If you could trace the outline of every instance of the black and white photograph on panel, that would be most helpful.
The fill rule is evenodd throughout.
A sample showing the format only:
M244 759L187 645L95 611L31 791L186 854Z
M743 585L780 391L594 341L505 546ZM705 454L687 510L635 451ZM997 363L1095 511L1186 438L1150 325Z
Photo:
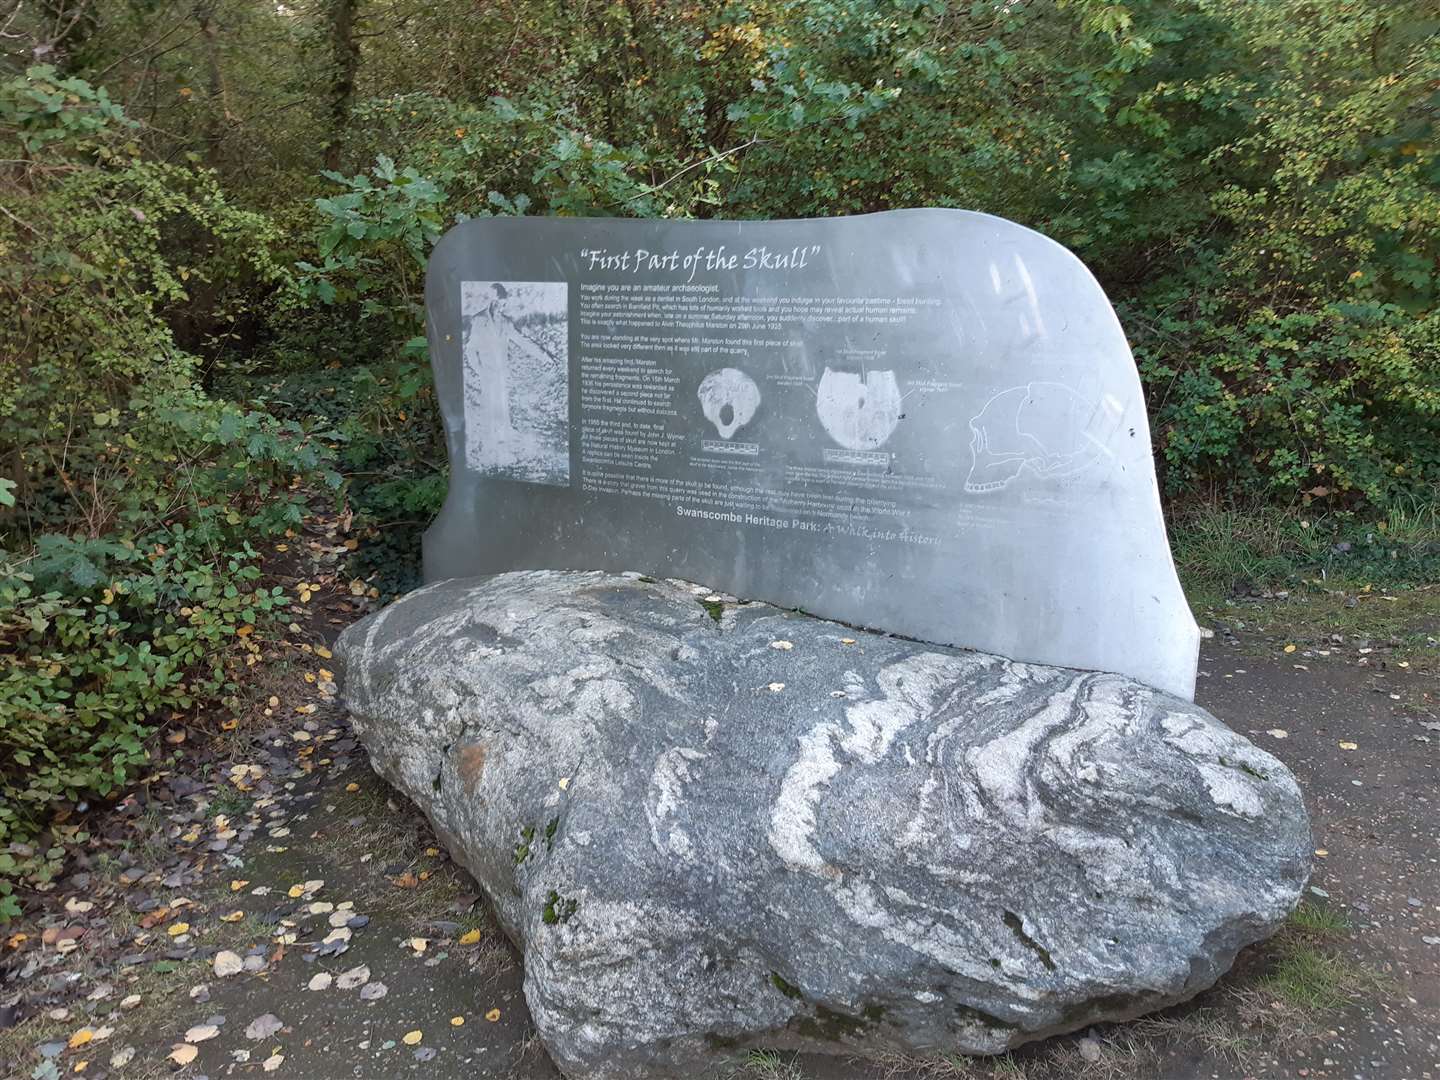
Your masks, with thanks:
M462 283L463 368L466 458L472 470L527 482L566 487L570 480L570 431L568 409L568 287L566 282L472 281Z

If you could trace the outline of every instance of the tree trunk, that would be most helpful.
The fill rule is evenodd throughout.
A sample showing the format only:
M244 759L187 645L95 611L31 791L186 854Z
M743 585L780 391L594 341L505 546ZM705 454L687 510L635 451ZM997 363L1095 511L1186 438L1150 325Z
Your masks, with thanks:
M214 23L215 3L199 0L193 9L203 42L207 66L209 101L205 130L206 153L207 159L212 165L218 161L221 142L224 136L226 124L235 118L230 108L228 93L220 60L218 38Z
M325 167L332 170L339 169L343 136L349 120L359 59L359 48L354 35L354 24L358 0L329 0L331 51L331 78L329 90L329 114L330 126L323 157Z

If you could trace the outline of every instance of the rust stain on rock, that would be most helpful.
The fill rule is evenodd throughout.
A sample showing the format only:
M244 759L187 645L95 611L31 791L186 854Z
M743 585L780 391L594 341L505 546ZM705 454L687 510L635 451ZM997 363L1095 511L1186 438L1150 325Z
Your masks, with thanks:
M482 776L487 756L485 748L477 743L471 743L458 748L456 766L458 775L467 794L473 796Z

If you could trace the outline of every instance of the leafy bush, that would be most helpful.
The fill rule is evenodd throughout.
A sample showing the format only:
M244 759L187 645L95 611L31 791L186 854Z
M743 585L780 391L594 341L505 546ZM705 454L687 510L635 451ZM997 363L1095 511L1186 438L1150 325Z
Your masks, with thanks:
M560 13L525 4L524 89L511 59L496 55L498 96L449 99L418 92L392 67L386 85L407 88L356 108L351 151L380 157L371 175L326 174L345 190L317 202L318 286L382 328L392 358L420 333L422 260L438 233L455 220L486 213L788 218L934 204L990 211L1030 224L1075 249L1099 274L1133 339L1155 423L1157 456L1169 491L1351 508L1430 494L1440 479L1440 160L1435 148L1440 27L1422 3L1359 6L1347 0L1153 0L947 5L851 0L813 0L779 7L634 5Z
M256 543L300 523L304 481L339 483L321 429L210 399L199 386L200 360L178 348L164 313L203 300L232 319L252 295L283 303L294 287L269 250L275 233L263 218L229 205L212 172L144 160L131 140L133 127L101 90L38 67L0 85L0 144L16 197L0 225L0 350L14 359L0 382L0 453L9 507L0 518L0 646L12 660L0 679L0 878L44 879L55 872L67 842L83 838L54 815L90 794L107 795L134 778L149 759L145 741L158 722L214 703L233 704L236 669L257 655L254 637L285 599L278 591L257 589ZM0 917L16 913L12 883L2 883Z

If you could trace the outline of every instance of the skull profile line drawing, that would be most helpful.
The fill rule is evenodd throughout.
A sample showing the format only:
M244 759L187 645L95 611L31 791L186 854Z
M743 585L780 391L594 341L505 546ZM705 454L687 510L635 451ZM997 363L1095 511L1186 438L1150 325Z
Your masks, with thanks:
M762 399L756 383L742 370L727 367L708 373L698 388L698 396L705 418L715 426L718 433L723 439L730 440L737 430L747 424L753 417Z
M1089 401L1067 385L1051 382L1033 382L1005 390L993 396L970 422L972 465L963 488L972 494L1001 490L1027 470L1037 478L1061 478L1071 476L1094 464L1104 452L1104 404Z
M901 415L902 395L893 370L872 370L865 372L864 380L855 372L837 372L826 366L818 387L816 407L818 416L825 430L836 443L849 450L874 450L884 444L895 430Z

